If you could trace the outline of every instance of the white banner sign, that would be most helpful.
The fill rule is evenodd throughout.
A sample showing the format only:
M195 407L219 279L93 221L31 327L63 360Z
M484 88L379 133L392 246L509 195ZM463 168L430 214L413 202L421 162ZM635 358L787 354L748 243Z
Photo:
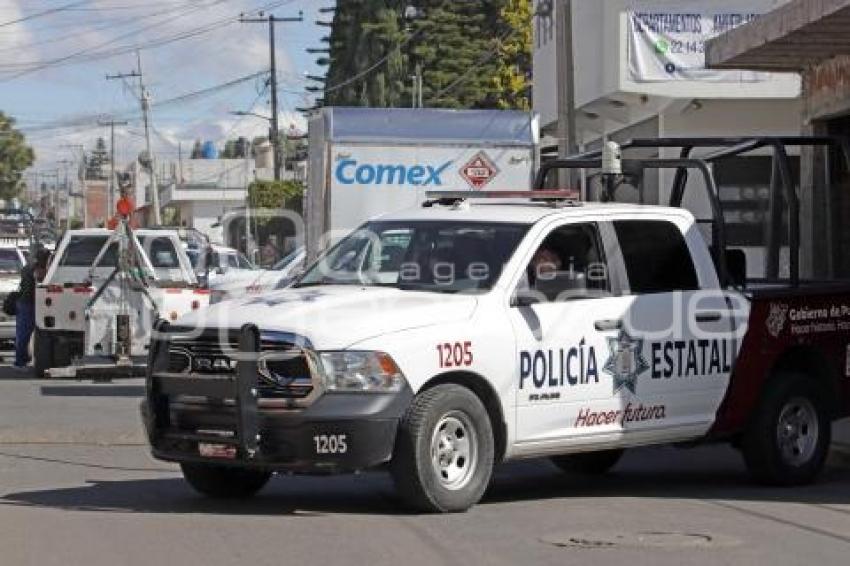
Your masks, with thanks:
M684 80L723 82L754 82L766 80L768 74L749 71L728 71L707 69L705 63L705 44L707 40L749 22L759 16L753 13L706 12L696 13L649 11L641 12L628 12L629 76L634 82L662 82Z

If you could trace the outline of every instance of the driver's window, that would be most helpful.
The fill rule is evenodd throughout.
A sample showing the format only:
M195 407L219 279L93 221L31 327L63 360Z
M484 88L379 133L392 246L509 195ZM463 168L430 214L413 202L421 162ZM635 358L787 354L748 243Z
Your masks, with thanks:
M608 271L596 224L570 224L558 228L552 231L534 253L526 269L525 279L519 291L537 298L538 302L552 302L583 298L591 298L609 296L610 289Z

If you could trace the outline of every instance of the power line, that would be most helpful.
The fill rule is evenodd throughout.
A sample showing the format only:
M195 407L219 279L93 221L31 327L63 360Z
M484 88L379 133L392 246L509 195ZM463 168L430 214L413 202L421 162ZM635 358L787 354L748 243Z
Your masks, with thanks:
M402 49L422 32L425 28L420 28L392 50L386 53L384 57L383 57L363 71L341 82L323 89L325 95L345 87L359 80L384 64L391 56L396 49Z
M487 52L479 59L474 62L467 70L448 85L430 97L432 102L436 102L440 98L465 82L476 72L479 71L481 66L486 64L498 55L503 42L518 32L513 30L504 34L497 42L493 49Z
M107 122L99 122L99 126L110 126L110 176L107 197L108 195L107 211L112 211L113 207L115 182L115 125L128 125L128 121L119 121L111 120Z
M74 33L60 33L58 36L35 42L22 42L11 44L1 49L0 52L17 51L24 49L31 49L55 43L60 43L106 30L113 30L128 24L132 24L155 17L180 11L185 8L186 4L176 6L170 4L170 9L124 18L116 18L98 21L99 25ZM61 29L69 28L80 29L80 20L76 19L63 26L30 30L32 34L46 30Z
M19 23L42 17L67 10L74 7L88 3L90 0L83 0L81 1L74 2L58 7L49 9L12 20L4 22L0 22L0 27L7 27Z
M159 198L156 175L156 170L154 157L151 150L149 115L150 105L150 96L144 85L141 58L141 54L137 50L137 70L130 73L122 73L106 76L107 80L123 79L127 78L136 77L139 79L139 83L140 99L144 123L147 158L151 172L150 178L151 182L151 206L153 214L153 225L161 225L161 211L159 205Z
M242 23L268 23L269 29L270 69L271 107L272 112L271 121L271 132L274 162L274 180L281 180L281 163L278 115L278 96L277 77L275 31L275 23L303 22L303 12L299 11L298 17L277 17L272 14L263 17L247 18L243 15L238 19Z
M157 107L182 103L198 98L214 94L227 89L255 79L268 73L268 71L264 70L240 77L220 84L195 91L153 103L152 106Z
M60 63L65 63L80 56L104 47L131 36L138 35L150 29L157 27L166 22L221 3L227 0L213 0L211 3L200 6L185 8L180 12L170 18L157 21L128 32L117 36L93 46L83 49L62 57L50 60L21 62L3 65L6 67L19 68L25 68L17 74L10 77L13 79L48 67L55 66ZM86 58L78 59L78 61L89 61L94 54ZM167 15L168 13L159 13L153 17Z
M200 26L171 35L153 39L147 42L125 45L106 50L96 51L123 39L140 34L148 30L159 26L164 22L158 21L96 45L56 59L41 61L33 61L22 63L7 64L6 67L17 68L31 66L1 79L0 82L7 82L47 68L95 61L143 50L153 49L209 33L233 24L232 17L225 17ZM200 7L188 8L169 19L169 21L212 6L223 3L229 0L215 0L211 3ZM269 10L293 2L293 0L279 0L275 2L269 2L259 8L261 10Z
M89 114L45 122L31 126L17 126L31 138L33 133L48 132L64 129L79 128L90 129L89 125L114 117L127 119L139 117L138 110L112 110L114 111L95 114ZM222 83L152 103L150 107L157 108L183 104L202 98L214 95L266 75L269 71L257 71L257 72L230 80ZM279 89L285 92L297 93L301 91L284 89ZM115 77L124 80L125 86L130 87L125 77ZM267 92L268 85L261 91L260 97Z

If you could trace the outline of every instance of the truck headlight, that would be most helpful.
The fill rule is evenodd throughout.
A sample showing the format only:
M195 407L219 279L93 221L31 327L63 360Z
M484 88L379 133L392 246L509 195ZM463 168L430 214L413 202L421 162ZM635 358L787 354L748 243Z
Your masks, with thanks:
M323 376L327 390L334 391L394 392L402 389L406 382L405 377L394 361L388 354L381 352L355 351L333 351L319 353Z

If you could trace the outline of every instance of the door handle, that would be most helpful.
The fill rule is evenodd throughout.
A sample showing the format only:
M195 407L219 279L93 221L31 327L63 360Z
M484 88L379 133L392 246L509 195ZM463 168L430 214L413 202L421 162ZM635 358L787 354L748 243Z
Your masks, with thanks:
M722 316L721 312L707 312L701 313L695 316L697 322L716 322L721 320Z
M597 331L602 332L622 329L622 320L599 320L594 323L594 326Z

